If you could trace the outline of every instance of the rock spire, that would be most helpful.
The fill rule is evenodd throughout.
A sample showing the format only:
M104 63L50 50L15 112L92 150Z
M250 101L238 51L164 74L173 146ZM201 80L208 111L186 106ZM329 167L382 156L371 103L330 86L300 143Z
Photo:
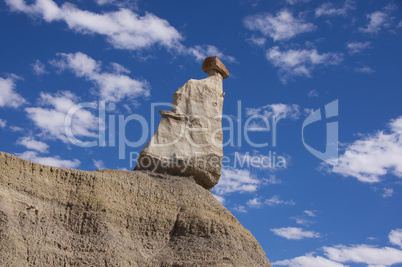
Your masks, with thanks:
M222 112L224 96L223 87L223 79L228 78L229 73L225 65L215 56L206 58L203 63L202 68L210 77L200 80L191 79L174 93L171 111L159 111L162 117L155 134L147 145L141 151L136 165L136 170L149 170L154 172L191 177L199 184L205 188L210 189L218 183L221 173L223 153Z

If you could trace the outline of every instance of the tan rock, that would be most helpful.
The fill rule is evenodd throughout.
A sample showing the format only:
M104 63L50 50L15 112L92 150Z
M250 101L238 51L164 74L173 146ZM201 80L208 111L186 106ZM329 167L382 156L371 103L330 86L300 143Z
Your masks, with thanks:
M211 57L209 57L204 60L202 67L205 73L210 74L211 70L215 70L219 72L222 76L224 80L225 79L229 77L229 72L226 68L224 64L215 56Z
M0 152L0 265L13 267L34 266L208 266L267 266L272 267L260 246L248 230L244 229L234 216L215 199L212 194L188 178L134 171L106 170L91 172L45 166L27 161L5 153Z
M155 134L147 145L141 151L137 163L136 169L183 176L193 177L197 183L208 189L210 189L217 184L221 175L221 163L223 156L222 114L224 94L221 80L228 77L229 73L221 61L216 57L209 57L204 60L203 68L210 76L201 80L191 79L174 93L171 111L160 111L162 117Z

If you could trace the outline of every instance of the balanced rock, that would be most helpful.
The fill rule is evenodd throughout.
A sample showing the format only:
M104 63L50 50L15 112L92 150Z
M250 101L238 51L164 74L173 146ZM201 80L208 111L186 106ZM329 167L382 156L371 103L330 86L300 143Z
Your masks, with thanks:
M214 266L263 266L272 267L261 247L249 231L242 227L235 217L220 204L209 191L187 178L140 171L128 171L106 170L91 172L45 166L24 160L8 154L0 152L0 266L20 267L29 266L134 266L142 267L153 266L173 267Z
M210 189L217 184L221 175L223 152L222 114L224 95L222 83L223 79L229 77L229 73L223 63L216 57L205 58L202 68L210 76L201 80L191 79L174 93L171 111L160 111L162 117L155 134L147 145L141 151L137 163L136 169L168 174L193 177L197 183L205 188Z

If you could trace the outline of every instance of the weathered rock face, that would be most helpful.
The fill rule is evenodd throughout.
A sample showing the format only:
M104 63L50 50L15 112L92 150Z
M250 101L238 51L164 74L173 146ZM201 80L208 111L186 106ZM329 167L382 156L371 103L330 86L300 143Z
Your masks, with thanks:
M88 172L62 168L49 167L27 161L5 153L0 153L0 266L7 266L176 266L271 266L262 249L250 232L243 228L233 215L224 208L209 192L188 178L153 174L148 172L107 170Z
M223 140L222 127L222 114L224 94L222 86L222 79L229 77L229 73L221 61L216 57L205 58L202 68L210 77L200 80L191 79L174 93L171 111L160 111L162 118L155 134L147 145L141 150L136 167L137 170L149 170L154 172L193 177L197 183L208 189L217 184L221 175L221 163L223 156L222 144Z

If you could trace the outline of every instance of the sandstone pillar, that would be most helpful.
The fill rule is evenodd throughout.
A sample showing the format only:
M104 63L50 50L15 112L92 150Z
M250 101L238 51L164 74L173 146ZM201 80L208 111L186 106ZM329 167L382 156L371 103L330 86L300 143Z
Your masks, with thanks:
M222 80L229 77L229 73L221 61L216 57L209 57L204 60L202 68L210 77L200 80L191 79L174 93L171 111L159 111L162 117L155 134L147 145L141 151L137 163L136 169L183 176L190 176L199 184L209 189L216 185L221 175L221 162L223 157L222 113L224 94Z

